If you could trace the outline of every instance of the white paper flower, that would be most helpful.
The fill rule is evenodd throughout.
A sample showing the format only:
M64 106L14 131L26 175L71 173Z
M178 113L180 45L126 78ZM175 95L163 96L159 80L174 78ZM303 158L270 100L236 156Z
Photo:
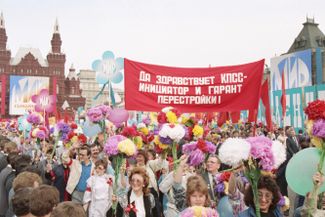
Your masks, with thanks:
M222 144L219 150L219 157L221 161L221 162L234 167L239 165L239 163L243 160L247 160L249 156L251 147L250 143L249 143L243 139L235 138L229 138Z
M174 108L170 106L169 106L164 108L163 107L162 112L166 113Z
M176 142L179 142L185 135L185 129L179 124L173 125L175 124L164 124L159 132L159 136L166 138L168 137Z
M286 149L285 147L280 141L276 140L277 141L272 141L272 151L274 159L274 165L275 169L279 167L286 159Z

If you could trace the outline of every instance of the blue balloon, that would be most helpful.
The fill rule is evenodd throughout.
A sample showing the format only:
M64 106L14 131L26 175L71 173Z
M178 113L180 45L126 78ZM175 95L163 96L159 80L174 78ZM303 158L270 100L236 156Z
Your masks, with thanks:
M108 75L106 73L102 72L96 72L96 81L100 84L106 84L109 80Z
M32 128L31 124L27 122L27 115L25 115L18 118L18 130L21 131L30 132L31 128Z
M100 66L101 64L101 60L96 60L94 61L93 61L92 65L92 69L95 71L99 71Z
M105 51L102 56L102 59L105 59L103 60L108 59L114 59L115 56L114 55L112 51Z
M119 73L115 73L117 74L113 76L115 77L112 77L111 82L116 84L121 82L123 79L123 74L121 72L117 72Z
M117 58L116 59L116 63L118 66L119 70L125 69L124 68L124 58L120 57L119 57Z
M100 126L97 124L95 124L91 122L88 120L84 123L83 128L83 132L86 136L91 137L95 136L102 131Z
M219 217L233 217L233 210L231 204L230 204L228 196L225 196L221 198L218 204L217 208L218 214L219 212Z

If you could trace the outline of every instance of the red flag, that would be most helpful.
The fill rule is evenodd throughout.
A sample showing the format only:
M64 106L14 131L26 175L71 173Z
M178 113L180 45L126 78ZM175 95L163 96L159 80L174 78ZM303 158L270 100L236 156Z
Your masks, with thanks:
M257 118L257 109L251 109L253 110L249 110L248 122L256 122Z
M235 111L237 112L232 112L230 113L231 117L232 123L238 123L238 122L240 118L240 111Z
M261 90L261 97L263 104L265 108L265 113L266 123L269 130L272 131L273 129L272 123L271 112L269 96L269 92L268 79L266 79L263 84Z
M217 123L220 128L228 119L229 121L229 113L227 112L220 112Z
M285 83L285 73L283 70L282 75L282 94L281 98L282 112L282 119L283 117L283 120L286 115L286 98Z

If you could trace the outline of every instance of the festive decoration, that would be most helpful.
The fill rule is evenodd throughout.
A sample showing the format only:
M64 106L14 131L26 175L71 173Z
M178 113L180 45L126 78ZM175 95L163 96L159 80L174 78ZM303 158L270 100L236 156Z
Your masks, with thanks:
M159 136L165 138L169 138L174 141L177 142L179 142L185 135L185 130L181 125L177 124L176 125L172 124L164 124L159 132Z
M110 96L111 104L115 106L115 94L112 87L112 83L116 83L116 84L120 83L123 79L123 75L121 71L124 69L124 59L119 57L115 59L113 52L109 51L105 51L102 56L102 60L96 59L98 60L93 61L92 66L93 70L96 71L96 79L97 83L102 85L102 89L100 91L94 98L96 100L103 92L106 86L108 86Z
M56 97L52 95L49 95L49 93L47 89L42 89L39 94L40 95L33 95L31 98L32 100L35 104L35 111L40 112L45 112L50 113L54 111L56 103Z
M249 137L249 138L245 140L248 141L251 145L251 151L250 151L252 159L253 159L257 162L258 166L259 167L266 171L271 171L274 167L274 160L272 150L272 141L266 137L262 136L258 136L260 137Z
M28 123L32 124L33 125L38 125L42 123L43 121L43 120L42 116L38 113L35 112L33 113L28 114L27 119Z
M289 210L290 206L290 201L288 197L286 196L282 196L282 194L278 203L278 206L280 206L282 212L287 211L285 210Z
M286 149L284 145L281 142L277 140L273 141L272 142L272 147L271 147L273 155L274 161L274 167L272 168L277 169L286 159Z
M320 157L319 162L317 166L317 171L321 174L325 174L323 173L323 169L325 158L325 100L316 100L314 101L309 103L305 110L304 110L310 121L309 123L308 130L309 136L311 137L311 141L318 149L320 153ZM316 204L316 200L315 202L314 199L318 195L312 195L315 194L320 191L319 190L320 186L316 183L314 183L314 184L311 197L312 199L312 203ZM311 215L310 211L309 209L309 215Z
M112 123L118 127L124 122L128 122L127 121L129 117L129 114L127 110L120 108L115 108L110 111L110 116L109 114L108 120L112 122Z
M307 193L312 191L313 187L312 177L318 170L318 165L320 161L321 151L317 148L309 148L302 150L297 153L292 157L288 163L286 170L286 177L288 184L293 191L300 195L305 196ZM320 188L320 192L325 191L325 182ZM325 174L325 162L323 162L322 174Z
M114 194L116 195L118 179L120 174L120 169L123 164L125 164L126 157L129 157L135 155L137 150L135 144L129 139L123 136L119 135L114 135L116 136L111 136L107 141L104 147L104 151L108 154L107 155L113 158L113 165L115 165L115 180L113 188ZM115 202L113 205L113 213L115 213L117 204Z
M128 204L124 211L125 213L130 214L128 213L132 212L136 213L137 211L135 204L135 201L131 202L133 203Z
M195 125L192 131L193 132L193 136L198 139L198 138L202 138L204 131L203 127L199 126L200 125Z
M161 112L159 112L157 117L158 123L163 124L167 123L174 124L181 123L182 119L180 117L180 112L176 109L172 107L164 107Z
M192 206L187 208L178 215L181 217L217 217L219 216L216 210L207 207L197 206Z
M196 142L193 142L185 144L182 147L182 152L187 155L189 156L189 162L188 162L190 166L197 166L203 163L208 154L214 154L216 151L216 146L210 142L206 141L202 140L204 139L200 139Z
M224 173L219 173L214 177L215 183L215 191L219 199L223 197L224 195L228 195L228 188L229 184L228 184L231 174L231 172L222 172Z
M219 157L221 161L222 162L233 167L237 167L241 162L248 159L250 152L251 147L250 143L249 143L243 139L235 138L229 138L222 144L219 150Z
M174 169L176 169L177 165L176 163L177 159L177 144L185 135L185 129L179 124L173 125L175 124L170 124L166 123L165 125L164 123L159 133L159 139L162 144L172 144L172 147L171 147L174 164Z
M86 120L86 121L83 125L82 127L83 131L86 136L90 137L90 138L95 136L102 131L102 130L99 124L95 124L92 122L88 120Z
M304 109L305 113L307 116L309 120L325 119L325 100L316 100L314 101L309 103L307 107Z

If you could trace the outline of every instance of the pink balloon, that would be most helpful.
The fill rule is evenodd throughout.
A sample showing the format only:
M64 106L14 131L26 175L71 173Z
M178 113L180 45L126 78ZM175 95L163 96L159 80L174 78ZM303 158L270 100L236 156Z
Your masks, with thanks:
M111 110L109 114L108 120L112 122L112 123L116 125L120 125L122 123L127 121L129 117L129 114L127 110L120 108L115 108Z

